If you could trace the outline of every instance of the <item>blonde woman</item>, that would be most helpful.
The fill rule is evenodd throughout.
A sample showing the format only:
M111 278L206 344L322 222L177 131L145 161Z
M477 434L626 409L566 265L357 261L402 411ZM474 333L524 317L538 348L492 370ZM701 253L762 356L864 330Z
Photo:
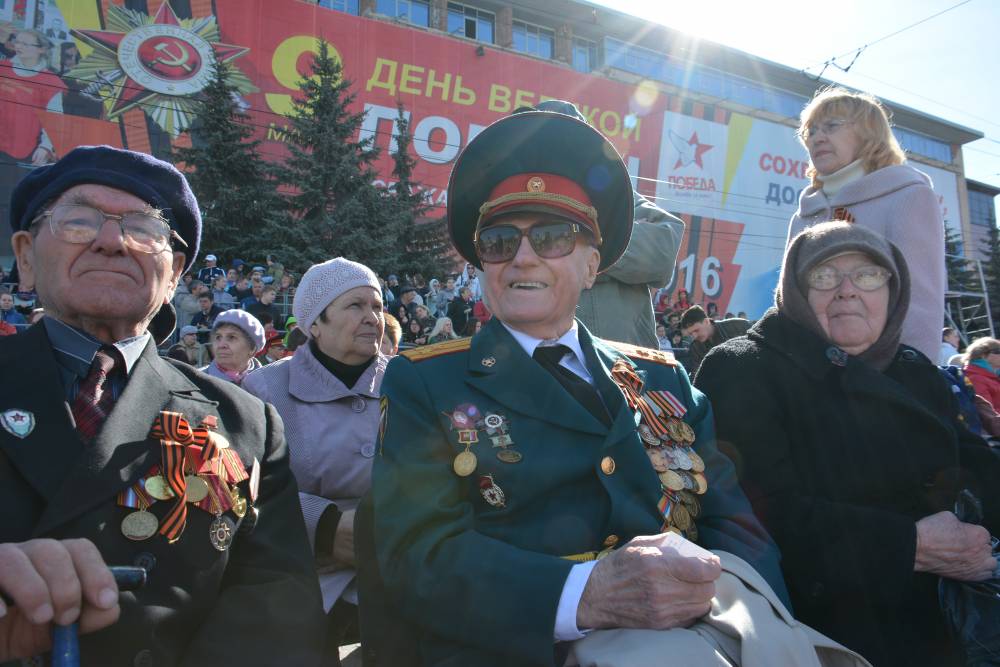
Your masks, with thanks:
M432 344L458 338L454 331L451 319L447 317L442 317L437 319L433 328L428 335L428 344Z
M819 92L802 111L798 135L810 158L809 175L813 181L801 194L798 211L792 216L788 234L788 242L804 229L831 219L843 220L863 226L879 234L898 247L913 270L909 311L904 322L901 342L916 348L930 359L936 359L940 344L939 336L944 314L945 269L944 258L944 228L938 201L927 175L907 165L905 154L892 133L888 111L876 97L839 88L831 88Z

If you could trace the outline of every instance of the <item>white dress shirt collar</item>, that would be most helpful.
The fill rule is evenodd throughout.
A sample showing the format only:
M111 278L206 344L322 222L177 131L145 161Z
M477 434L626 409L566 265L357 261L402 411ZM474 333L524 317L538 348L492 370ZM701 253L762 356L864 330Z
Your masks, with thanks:
M518 330L501 321L502 325L507 329L529 357L533 357L535 349L540 346L566 345L572 354L565 355L559 364L564 366L589 383L594 384L593 378L586 366L586 359L579 341L578 328L575 318L570 328L557 339L539 339Z

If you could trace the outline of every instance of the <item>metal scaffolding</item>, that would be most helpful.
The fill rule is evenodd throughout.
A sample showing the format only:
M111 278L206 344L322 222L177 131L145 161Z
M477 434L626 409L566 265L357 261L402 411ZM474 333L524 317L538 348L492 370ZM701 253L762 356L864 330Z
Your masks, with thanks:
M958 330L965 345L973 340L985 336L994 337L994 327L981 261L955 255L947 255L948 261L961 262L964 266L965 279L956 282L949 276L949 284L945 294L945 317L949 325Z

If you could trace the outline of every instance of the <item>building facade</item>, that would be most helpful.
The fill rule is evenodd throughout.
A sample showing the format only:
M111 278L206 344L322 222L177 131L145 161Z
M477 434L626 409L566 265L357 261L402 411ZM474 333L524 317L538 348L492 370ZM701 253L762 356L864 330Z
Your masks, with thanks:
M516 109L549 98L573 100L593 125L610 138L625 160L638 190L687 222L674 285L687 289L697 301L715 301L722 312L743 310L757 317L770 303L791 217L806 181L807 154L794 135L799 111L824 81L726 47L702 41L584 1L552 0L530 2L419 0L53 0L0 1L0 117L17 140L0 141L0 205L6 207L10 189L31 168L84 143L106 143L164 155L190 140L183 131L197 118L193 100L206 83L206 64L214 58L232 63L243 104L263 141L262 154L282 158L285 123L297 86L321 35L341 60L367 117L361 131L383 149L379 172L388 186L397 102L402 102L414 135L415 173L435 216L444 213L449 172L459 150L485 126ZM887 101L894 112L895 132L915 165L932 176L947 224L961 231L967 248L973 245L972 207L962 165L962 145L983 136L978 132ZM32 52L16 53L16 40L39 44Z

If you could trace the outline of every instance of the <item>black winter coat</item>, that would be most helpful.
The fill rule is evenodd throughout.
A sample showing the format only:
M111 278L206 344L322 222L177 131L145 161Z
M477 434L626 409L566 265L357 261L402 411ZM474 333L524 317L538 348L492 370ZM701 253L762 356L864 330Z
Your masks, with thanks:
M756 513L782 550L784 574L797 618L867 657L875 665L961 665L962 655L948 638L937 600L937 576L914 572L917 519L952 508L957 491L968 486L983 501L987 527L995 534L1000 527L1000 457L956 420L953 399L935 367L918 351L902 346L884 374L848 355L772 309L743 337L732 339L710 351L697 373L696 386L708 395L715 411L719 447L736 462L742 485Z

